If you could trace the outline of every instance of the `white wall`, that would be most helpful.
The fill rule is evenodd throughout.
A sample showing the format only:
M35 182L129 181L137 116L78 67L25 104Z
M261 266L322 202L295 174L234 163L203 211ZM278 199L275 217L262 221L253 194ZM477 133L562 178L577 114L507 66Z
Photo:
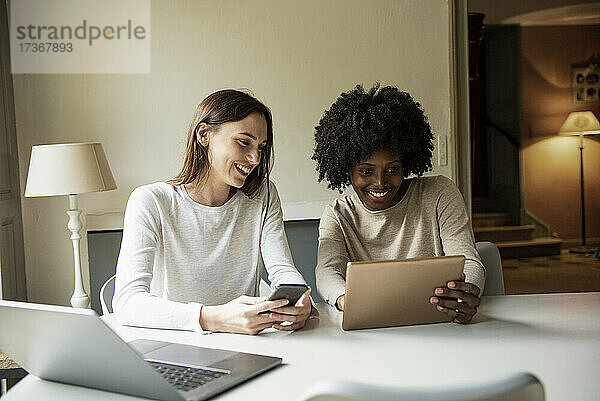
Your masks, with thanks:
M340 94L360 82L369 87L376 81L397 86L411 93L424 107L436 135L447 135L449 160L447 166L438 166L434 154L434 172L454 178L454 143L450 65L451 11L447 1L395 0L261 0L243 1L157 0L152 2L152 73L148 75L14 75L21 183L24 190L31 145L46 143L88 141L102 141L119 190L80 196L80 207L88 214L110 213L93 221L95 226L117 225L129 194L136 186L173 177L182 161L187 126L197 103L214 90L228 87L249 88L273 110L275 131L275 164L273 176L282 197L286 218L321 216L322 205L339 195L317 182L314 162L310 160L314 127L324 111ZM67 197L23 199L23 212L28 292L31 301L68 305L73 286L72 250L66 226ZM87 283L86 249L84 245L84 275ZM111 212L117 222L110 223Z

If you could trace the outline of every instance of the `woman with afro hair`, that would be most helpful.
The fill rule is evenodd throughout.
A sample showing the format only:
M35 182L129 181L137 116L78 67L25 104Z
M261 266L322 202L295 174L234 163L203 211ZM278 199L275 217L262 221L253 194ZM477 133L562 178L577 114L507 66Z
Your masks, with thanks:
M316 128L314 153L312 159L316 161L319 181L326 180L330 188L341 191L351 184L354 194L336 200L326 207L320 221L318 255L316 270L317 288L326 301L340 310L344 309L346 265L350 261L416 258L463 254L466 258L463 280L456 280L434 290L430 302L442 313L449 315L454 322L469 323L476 312L485 278L485 269L475 248L474 237L462 196L451 180L442 176L422 177L423 173L431 169L432 145L433 136L427 119L419 104L407 93L390 86L381 88L378 84L366 92L360 84L353 90L342 94L324 114Z

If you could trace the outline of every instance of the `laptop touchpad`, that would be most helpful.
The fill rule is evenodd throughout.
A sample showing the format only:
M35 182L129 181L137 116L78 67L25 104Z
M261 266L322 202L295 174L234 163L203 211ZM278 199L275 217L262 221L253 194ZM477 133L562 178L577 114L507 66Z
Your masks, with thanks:
M171 362L177 364L187 364L208 367L217 362L230 357L236 354L236 352L212 349L180 344L172 344L144 354L144 358L166 362Z

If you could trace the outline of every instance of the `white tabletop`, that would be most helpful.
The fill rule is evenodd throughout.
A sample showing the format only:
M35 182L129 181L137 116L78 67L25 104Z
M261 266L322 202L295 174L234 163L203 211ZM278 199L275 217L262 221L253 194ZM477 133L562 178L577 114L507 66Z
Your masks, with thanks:
M442 386L452 383L475 383L522 371L533 373L541 380L545 388L547 400L598 400L600 392L599 368L600 364L600 293L580 293L484 297L480 309L472 324L464 325L452 323L343 332L341 328L341 313L323 304L319 305L321 319L310 321L304 329L293 333L267 331L257 336L251 336L217 333L203 336L192 332L172 331L117 326L108 318L109 323L125 341L141 338L153 339L283 357L283 365L222 394L215 400L263 400L298 399L310 384L323 379L334 378L398 386ZM10 401L30 397L44 385L37 379L29 377L13 388L3 400ZM86 399L103 399L99 392L86 394ZM54 384L51 391L67 391L67 386Z

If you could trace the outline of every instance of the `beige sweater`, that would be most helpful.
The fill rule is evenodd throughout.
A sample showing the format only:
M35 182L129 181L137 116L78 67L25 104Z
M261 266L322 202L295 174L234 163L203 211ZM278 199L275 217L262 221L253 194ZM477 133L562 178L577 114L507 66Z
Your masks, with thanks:
M398 259L454 255L464 255L466 259L464 270L467 281L483 289L485 278L485 269L475 248L473 233L461 193L451 180L442 176L413 178L405 195L396 205L382 211L370 211L362 203L356 194L335 200L332 204L326 207L320 221L318 256L316 271L316 279L318 291L329 304L334 305L338 297L345 293L345 278L347 261L356 261Z

